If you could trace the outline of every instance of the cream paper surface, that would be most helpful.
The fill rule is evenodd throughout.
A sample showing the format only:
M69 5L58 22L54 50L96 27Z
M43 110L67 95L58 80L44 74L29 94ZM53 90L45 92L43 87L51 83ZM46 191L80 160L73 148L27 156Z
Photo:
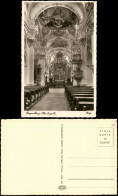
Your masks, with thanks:
M2 120L1 125L1 195L46 195L44 194L52 195L92 195L113 194L117 194L117 119L91 119L89 120L83 119L23 119Z

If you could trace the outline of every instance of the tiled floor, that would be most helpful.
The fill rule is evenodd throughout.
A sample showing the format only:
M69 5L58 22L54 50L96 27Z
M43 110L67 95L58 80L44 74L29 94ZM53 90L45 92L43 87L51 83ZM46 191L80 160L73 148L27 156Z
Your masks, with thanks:
M70 110L69 106L65 93L65 89L63 88L51 88L50 90L49 88L49 93L48 93L37 103L29 110L32 111L30 110L34 111L52 111L50 110L55 111L68 111Z

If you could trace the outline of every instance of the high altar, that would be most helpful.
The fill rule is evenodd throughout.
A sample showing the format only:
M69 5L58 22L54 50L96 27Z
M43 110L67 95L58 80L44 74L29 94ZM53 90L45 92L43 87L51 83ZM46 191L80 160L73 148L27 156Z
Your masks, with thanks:
M70 77L70 69L68 65L66 60L63 58L63 54L59 51L56 56L55 60L52 63L50 70L50 78L52 79L52 83L53 83L55 87L63 87L65 83Z

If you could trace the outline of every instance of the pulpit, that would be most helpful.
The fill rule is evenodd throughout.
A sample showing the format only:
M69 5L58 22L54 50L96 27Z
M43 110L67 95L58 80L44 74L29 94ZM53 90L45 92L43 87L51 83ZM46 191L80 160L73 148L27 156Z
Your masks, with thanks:
M73 61L72 59L73 69L73 85L75 86L79 86L83 77L83 71L81 69L82 62L81 55L80 54L77 54L73 55Z

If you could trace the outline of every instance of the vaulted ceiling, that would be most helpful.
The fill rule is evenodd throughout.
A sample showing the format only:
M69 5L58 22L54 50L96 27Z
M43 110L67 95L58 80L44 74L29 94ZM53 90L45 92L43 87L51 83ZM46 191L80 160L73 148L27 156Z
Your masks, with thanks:
M35 37L35 45L36 53L39 52L39 53L44 50L47 58L51 59L51 56L55 54L56 55L61 49L61 51L64 55L68 57L69 55L71 58L71 54L72 46L77 44L76 42L76 38L82 37L82 35L86 34L85 30L83 30L86 22L87 20L87 14L86 3L78 2L66 2L62 1L58 2L50 2L46 1L48 2L26 2L26 12L27 18L29 18L37 29L37 33Z

